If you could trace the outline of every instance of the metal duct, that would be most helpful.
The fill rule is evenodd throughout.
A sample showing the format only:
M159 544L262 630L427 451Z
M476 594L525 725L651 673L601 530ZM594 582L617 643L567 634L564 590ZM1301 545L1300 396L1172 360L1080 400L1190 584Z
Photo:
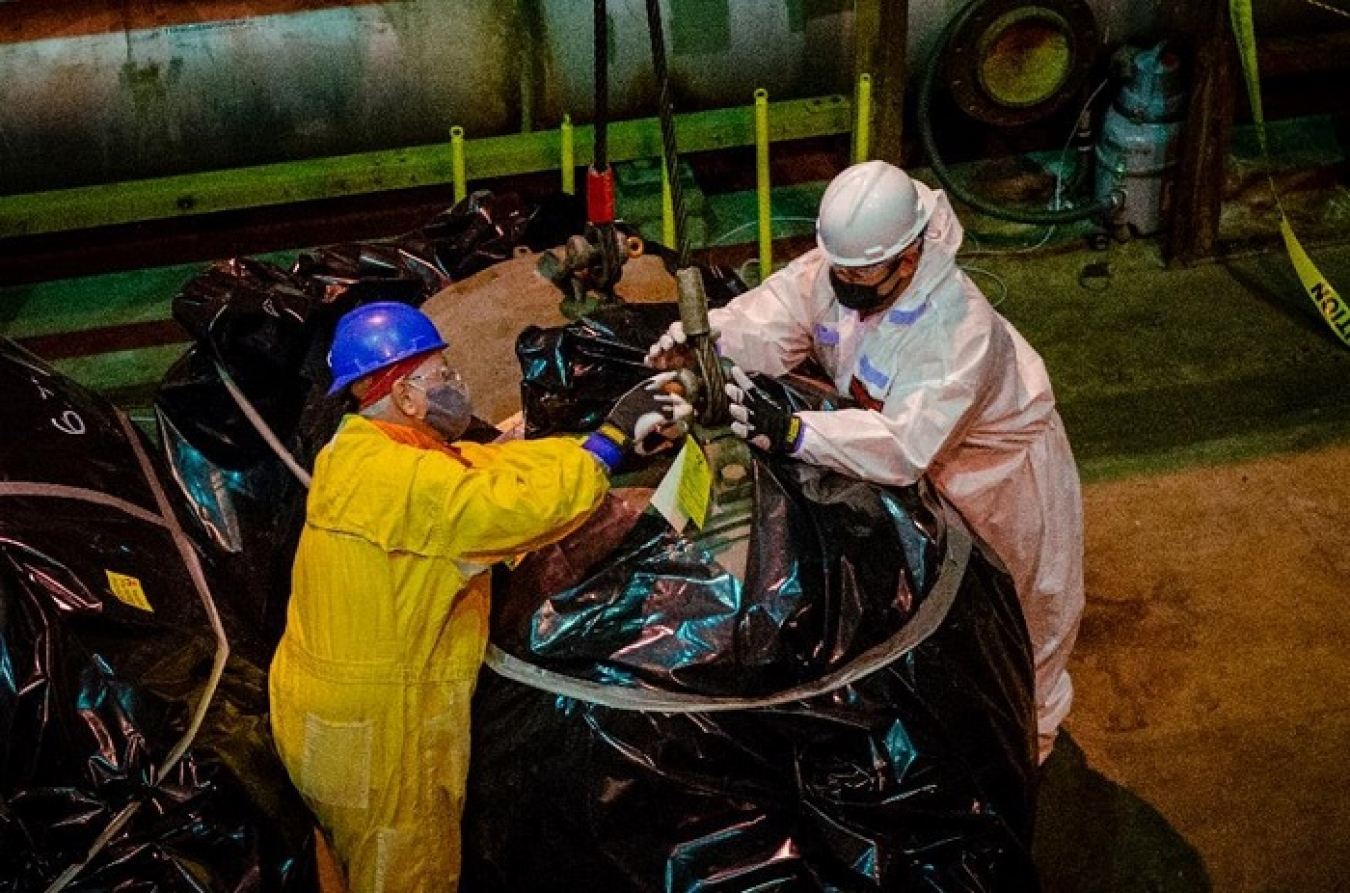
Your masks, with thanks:
M592 68L589 0L407 0L373 3L314 0L206 0L190 4L168 0L66 0L57 11L33 3L0 4L0 195L442 142L452 125L462 125L470 138L556 126L566 111L580 124L590 119ZM665 20L678 111L748 104L758 86L780 100L848 91L851 77L851 3L804 4L793 0L666 0ZM611 4L611 113L615 118L652 116L656 105L643 0L614 0Z

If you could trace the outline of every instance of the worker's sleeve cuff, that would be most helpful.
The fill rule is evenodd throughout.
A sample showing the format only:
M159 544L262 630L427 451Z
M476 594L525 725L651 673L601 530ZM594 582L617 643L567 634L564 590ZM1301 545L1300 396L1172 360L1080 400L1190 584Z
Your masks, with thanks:
M805 429L800 416L794 413L790 418L787 435L785 440L787 454L795 457L800 450Z
M627 439L618 428L610 424L606 424L591 434L582 442L582 447L597 457L606 468L611 473L618 467L623 458L625 452L624 443Z

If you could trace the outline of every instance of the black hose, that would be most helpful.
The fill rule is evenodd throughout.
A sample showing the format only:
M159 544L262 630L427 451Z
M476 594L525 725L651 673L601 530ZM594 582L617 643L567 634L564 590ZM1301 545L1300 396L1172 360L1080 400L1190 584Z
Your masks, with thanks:
M659 89L659 115L665 164L673 206L677 256L677 269L683 269L689 265L690 248L687 233L687 213L684 203L678 165L675 132L659 0L647 0L646 6L654 67Z
M994 218L1016 222L1045 226L1068 224L1094 217L1105 217L1120 204L1115 197L1081 207L1057 211L1016 208L995 204L975 194L954 178L941 156L932 127L932 95L941 61L945 56L953 36L978 9L990 0L973 0L963 10L953 17L942 33L923 70L918 97L917 124L921 140L935 176L950 193L962 202L980 212Z
M593 168L600 174L608 168L607 155L608 85L608 25L606 7L606 0L595 0L594 5L594 154Z

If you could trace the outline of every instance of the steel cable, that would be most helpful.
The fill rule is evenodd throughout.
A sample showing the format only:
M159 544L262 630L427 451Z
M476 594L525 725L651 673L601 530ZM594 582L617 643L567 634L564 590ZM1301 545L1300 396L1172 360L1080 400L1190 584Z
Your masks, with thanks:
M608 25L606 9L606 0L595 0L594 9L594 169L602 174L608 167L607 156L608 84L607 66L608 60Z
M665 168L672 200L677 257L677 269L683 269L689 265L690 248L687 233L687 216L679 174L675 130L659 0L647 0L646 5L654 68L659 90L659 115Z

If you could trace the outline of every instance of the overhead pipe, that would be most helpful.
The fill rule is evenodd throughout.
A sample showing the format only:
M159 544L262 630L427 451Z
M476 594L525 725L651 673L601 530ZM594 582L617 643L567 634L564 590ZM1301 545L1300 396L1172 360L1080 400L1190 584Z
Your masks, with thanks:
M593 0L322 0L195 0L78 0L74 4L0 2L0 196L422 146L442 142L454 122L480 137L556 129L563 110L590 123L592 49L578 28ZM674 36L671 73L679 85L681 111L704 111L743 103L747 84L762 85L786 99L841 93L848 89L846 42L850 20L844 8L803 17L787 13L782 0L725 0L714 5L664 2ZM610 16L610 115L612 122L642 116L650 109L651 67L645 25L631 0L624 0L625 14ZM694 44L708 8L722 11L727 27Z

